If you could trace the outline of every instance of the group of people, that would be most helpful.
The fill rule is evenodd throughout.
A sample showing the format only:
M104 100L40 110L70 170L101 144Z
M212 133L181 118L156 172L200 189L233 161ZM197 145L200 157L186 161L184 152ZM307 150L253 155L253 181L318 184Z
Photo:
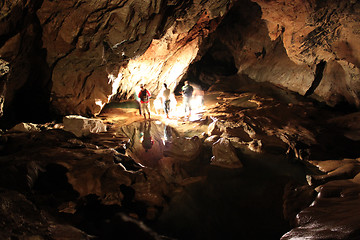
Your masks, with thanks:
M140 115L143 115L146 120L146 112L148 115L149 120L150 118L149 100L151 96L151 95L149 91L147 90L143 84L140 85L140 90L136 97L138 97L140 104ZM191 99L193 94L194 88L190 85L188 81L185 81L183 86L181 90L181 93L183 97L183 103L185 114L189 117L191 114ZM160 93L159 97L161 100L166 117L169 118L170 108L170 101L171 92L166 83L164 83L163 88Z

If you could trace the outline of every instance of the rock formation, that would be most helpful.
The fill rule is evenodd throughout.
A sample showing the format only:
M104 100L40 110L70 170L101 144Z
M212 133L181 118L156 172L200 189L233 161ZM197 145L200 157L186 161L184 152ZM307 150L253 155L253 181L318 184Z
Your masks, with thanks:
M90 239L91 226L80 226L89 210L100 208L105 211L104 219L111 218L115 225L103 227L120 234L116 224L128 223L151 239L159 237L134 219L155 219L177 189L191 182L204 180L196 167L200 166L203 173L210 167L238 168L246 172L246 158L239 158L239 152L253 156L259 154L284 156L306 166L308 186L288 185L284 195L284 214L291 227L282 239L310 238L316 236L320 238L357 239L359 231L358 223L359 189L359 113L345 114L360 108L360 2L356 0L293 0L126 0L83 1L43 0L13 0L0 2L0 129L0 164L0 193L2 229L11 224L11 229L0 232L2 238L56 239L72 233L74 239ZM150 142L151 146L142 152L141 139L143 131L126 126L117 126L125 136L120 136L109 122L110 132L102 133L106 125L74 135L54 122L67 115L98 116L107 103L132 98L139 84L145 84L155 98L164 82L177 94L183 80L188 80L208 91L210 97L215 103L209 105L203 119L194 122L197 133L204 131L203 136L180 137L174 134L156 142ZM153 164L148 167L141 164L150 150ZM63 225L69 213L74 226ZM23 206L20 212L15 205ZM337 225L340 218L346 219ZM126 115L125 111L115 114ZM131 141L138 144L131 147ZM53 189L59 183L60 189ZM129 221L128 215L135 217ZM78 229L88 229L86 233Z
M321 2L311 0L288 3L282 0L272 1L251 0L228 1L132 1L76 2L50 1L14 1L2 3L0 56L1 60L1 93L5 118L27 120L29 115L49 115L49 110L58 115L77 114L88 116L97 115L114 94L118 98L130 98L139 83L147 83L150 90L156 94L164 81L174 90L184 75L209 85L218 80L222 81L234 74L261 82L270 82L307 96L311 96L332 106L345 102L359 108L359 58L359 3L355 1L328 0ZM190 72L185 74L191 63Z
M210 39L207 45L203 45L200 51L201 60L190 67L189 78L199 79L209 85L217 81L234 81L228 77L234 74L235 67L239 76L248 78L260 82L270 82L307 96L311 96L332 106L346 102L359 108L359 58L359 14L360 4L356 1L304 1L294 1L290 4L285 1L255 1L238 1L231 9Z
M329 104L334 105L340 102L348 102L359 107L359 98L358 94L360 86L358 82L359 76L359 35L360 5L358 1L299 1L295 1L290 4L286 4L286 1L269 1L255 0L260 6L262 10L262 17L266 22L269 32L269 36L273 40L281 36L284 47L289 58L296 64L305 64L310 66L314 71L313 88L307 89L307 94L314 93Z
M58 115L77 114L88 116L99 113L102 108L119 89L120 95L128 97L134 92L134 88L139 82L152 83L150 89L155 91L166 80L173 88L189 64L196 56L197 45L209 32L214 30L218 21L226 12L230 6L229 1L210 1L205 3L185 1L116 1L86 2L43 1L40 5L34 1L25 2L19 1L6 2L1 5L2 18L0 35L2 39L0 51L0 57L8 62L10 70L4 77L6 67L2 67L2 86L1 90L5 104L5 110L17 112L22 103L26 101L25 96L15 98L16 94L35 95L38 91L44 107L50 102L52 111ZM150 46L147 54L138 61L127 61L142 56ZM34 85L31 90L27 85ZM26 91L36 91L30 94ZM168 79L170 74L172 79Z

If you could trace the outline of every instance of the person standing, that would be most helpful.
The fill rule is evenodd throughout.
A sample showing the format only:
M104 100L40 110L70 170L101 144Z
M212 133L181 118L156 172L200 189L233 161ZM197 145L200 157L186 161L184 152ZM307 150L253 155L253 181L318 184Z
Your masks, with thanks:
M142 115L141 108L141 101L139 97L138 96L139 92L136 91L134 94L134 97L136 101L139 112L140 117Z
M138 95L138 96L140 99L141 111L145 119L146 119L146 111L148 114L148 118L150 119L149 101L149 99L151 96L150 92L145 88L143 84L141 84L140 87L141 89Z
M192 95L194 90L192 86L191 85L190 86L188 81L186 81L185 80L184 85L182 88L182 92L184 109L185 115L188 111L188 117L190 117L191 113L191 103Z
M160 96L163 104L165 115L166 113L167 118L169 118L170 104L170 90L171 89L167 88L167 84L165 82L164 85L164 89L162 91Z

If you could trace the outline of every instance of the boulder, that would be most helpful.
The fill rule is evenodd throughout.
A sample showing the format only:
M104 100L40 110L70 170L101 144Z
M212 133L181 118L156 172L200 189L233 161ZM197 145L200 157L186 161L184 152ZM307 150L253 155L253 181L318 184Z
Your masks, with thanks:
M220 136L216 135L212 135L212 136L206 138L204 141L205 146L213 147L212 146L213 144L220 139Z
M222 135L223 132L219 125L217 120L215 121L213 121L208 127L208 134L209 136L216 135L220 135L218 136Z
M25 132L40 131L40 130L37 126L36 124L30 123L19 123L9 130L9 131L16 132Z
M18 239L40 239L38 240L47 239L66 239L73 240L77 239L81 240L90 239L90 236L78 229L74 227L64 224L58 222L50 216L45 213L29 200L22 194L15 191L7 191L1 188L0 199L0 203L2 207L0 209L0 216L2 220L0 223L1 230L0 235L0 239L9 239L13 238Z
M282 237L281 240L300 239L359 239L360 225L359 227L360 218L359 209L360 203L360 185L349 180L340 180L336 181L332 181L322 186L318 195L310 207L306 208L297 215L297 227L293 229Z
M243 166L236 153L234 148L231 143L230 140L224 138L220 138L218 141L213 144L212 153L213 151L213 156L211 159L211 165L214 165L227 168L240 168Z
M64 130L74 133L77 137L87 136L91 133L95 133L106 132L107 128L103 121L98 119L93 119L87 118L80 116L74 115L70 115L63 118Z
M360 161L357 159L345 159L341 160L337 160L315 161L308 161L316 167L325 174L315 175L307 175L307 180L309 185L318 185L332 180L347 179L352 179L360 173Z
M164 156L171 157L183 161L190 161L196 159L196 158L200 153L202 149L202 143L200 139L196 136L195 136L191 138L179 138L181 137L176 138L170 143L165 145L164 152Z

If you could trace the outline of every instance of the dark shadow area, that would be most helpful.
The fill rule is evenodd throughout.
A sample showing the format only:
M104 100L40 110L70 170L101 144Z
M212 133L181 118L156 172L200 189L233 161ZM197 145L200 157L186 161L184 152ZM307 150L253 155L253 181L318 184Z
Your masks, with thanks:
M106 205L102 204L97 195L89 195L81 199L78 203L76 213L69 218L73 225L93 236L93 239L100 240L123 239L127 240L134 239L154 239L157 234L144 225L146 224L129 216L129 212L143 218L146 211L146 206L137 205L135 210L135 204L133 203L129 205L130 202L133 202L133 192L128 188L121 187L125 194L124 201L124 206L121 207L117 205Z
M270 154L244 153L239 150L238 155L244 165L243 169L229 169L208 165L212 155L210 147L204 147L197 159L190 161L180 161L172 166L177 167L175 179L187 176L199 177L203 179L184 186L172 196L167 207L165 207L159 218L146 223L157 232L175 239L209 239L278 239L292 228L283 215L283 197L286 185L292 182L300 185L306 183L305 168L302 164L296 161L289 161L288 157L282 154ZM141 146L135 147L142 143L137 137L136 131L141 128L138 123L123 130L129 133L134 132L132 140L135 144L130 146L131 152L142 151ZM164 132L169 131L166 127L152 123L151 134L155 142L164 140ZM148 161L146 157L140 158L144 160L141 164L154 168L162 169L162 161L154 163L152 157L158 155L150 155ZM124 187L124 191L132 190ZM171 138L167 136L169 140L171 145Z
M273 156L258 156L258 158L248 158L244 163L244 169L228 169L211 166L206 167L206 180L186 186L183 191L176 194L154 227L156 231L177 239L235 239L255 239L280 239L282 235L291 229L289 224L283 217L283 197L285 186L290 182L305 183L304 167L300 164L295 164L275 155Z
M204 78L204 76L230 76L236 74L238 70L235 65L235 61L230 49L218 39L215 39L212 45L207 51L203 57L198 61L190 65L187 73L184 79L201 86L205 90L209 88L213 82L208 80L208 78Z
M316 68L314 80L311 86L307 91L304 96L309 96L314 93L315 90L319 85L323 77L323 73L326 65L326 61L322 60L321 62L316 65Z
M33 189L34 193L35 202L50 209L55 209L61 204L65 202L74 200L78 198L79 194L73 188L71 184L69 184L66 174L68 170L64 167L60 165L56 164L48 164L43 172L39 172L38 177L34 183Z

